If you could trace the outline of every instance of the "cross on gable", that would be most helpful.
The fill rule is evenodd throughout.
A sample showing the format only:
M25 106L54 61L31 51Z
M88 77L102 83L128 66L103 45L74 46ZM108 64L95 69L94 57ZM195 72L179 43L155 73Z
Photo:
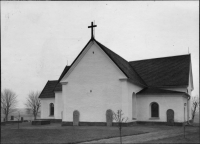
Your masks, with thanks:
M97 25L93 25L93 22L91 22L91 26L88 26L88 28L91 28L91 37L93 38L94 37L93 34L93 28L96 27L97 27Z

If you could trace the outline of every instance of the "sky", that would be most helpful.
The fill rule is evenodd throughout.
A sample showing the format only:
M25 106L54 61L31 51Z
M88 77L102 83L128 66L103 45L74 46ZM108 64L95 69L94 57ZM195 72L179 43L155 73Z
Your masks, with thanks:
M88 1L36 1L1 1L1 91L6 88L10 89L17 94L19 102L18 107L23 109L28 94L32 91L42 91L48 80L57 80L61 74L66 64L70 65L91 38L91 29L87 28L93 20L97 26L95 29L95 39L128 61L138 60L178 55L191 54L194 89L191 96L199 95L199 1L125 1L127 2L119 1L94 1L96 2Z

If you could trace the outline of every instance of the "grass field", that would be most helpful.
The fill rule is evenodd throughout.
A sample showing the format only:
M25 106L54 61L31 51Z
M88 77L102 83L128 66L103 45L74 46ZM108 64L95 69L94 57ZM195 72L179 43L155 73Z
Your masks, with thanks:
M19 129L17 129L17 124L8 124L4 126L1 126L1 143L73 143L89 141L115 137L119 137L119 131L117 127L105 127L101 126L97 127L93 126L81 126L77 127L69 126L63 126L62 127L60 123L53 123L49 125L31 125L31 123L27 122L25 123L21 123ZM145 133L157 132L163 130L174 130L182 128L182 127L159 126L153 126L137 125L139 126L127 127L123 127L122 134L124 136L137 135L141 135ZM162 141L164 140L158 140L158 142ZM186 141L192 142L194 142L190 140ZM178 138L174 138L175 141ZM166 141L170 139L164 139ZM157 141L153 141L154 144ZM182 142L182 140L179 141Z
M94 140L105 138L117 137L119 136L119 132L117 127L83 127L85 126L77 127L62 127L58 125L56 127L56 124L51 127L45 126L37 126L33 128L33 126L21 126L24 124L20 124L20 129L17 129L17 124L11 124L13 125L6 126L2 126L1 131L1 142L4 143L56 143L72 143L85 141ZM122 133L124 136L127 135L133 135L145 133L148 131L141 131L129 128L124 128ZM54 128L59 127L56 129Z
M87 127L83 126L78 127L68 126L63 126L62 127L60 123L53 123L49 125L36 126L32 126L30 122L26 122L24 123L20 123L19 126L19 130L17 124L6 124L5 126L1 126L1 143L73 143L82 142L101 139L106 138L118 137L119 135L119 131L117 127L99 127L91 126ZM122 133L123 136L137 135L141 135L145 133L158 132L156 131L173 129L175 130L183 127L158 126L155 126L137 125L139 126L129 127L124 127ZM179 136L168 138L157 140L147 142L150 143L194 143L199 142L199 131L195 133L190 133L186 135L186 138L183 138L183 136ZM199 125L199 119L196 115L194 122L198 125ZM27 114L23 115L28 118ZM186 128L188 129L192 128L191 126L190 128Z
M119 131L117 127L105 127L101 126L97 127L93 126L81 126L77 127L69 126L63 126L62 127L60 123L53 123L49 125L31 125L31 123L27 122L25 123L21 123L19 129L17 129L17 124L8 124L4 126L1 126L1 143L74 143L83 142L108 138L119 137ZM137 135L141 135L145 133L158 132L158 131L167 130L174 130L182 128L182 127L159 126L154 126L138 125L139 126L127 127L123 127L122 134L124 136ZM178 140L181 144L184 140L179 138L182 138L180 137L174 137L173 139L169 138L155 141L149 141L152 143L159 143L163 141L174 143ZM191 136L187 135L187 139L185 141L188 142L192 143L197 141L197 134L193 135L192 133ZM192 127L186 129L190 130ZM199 131L198 134L199 136Z

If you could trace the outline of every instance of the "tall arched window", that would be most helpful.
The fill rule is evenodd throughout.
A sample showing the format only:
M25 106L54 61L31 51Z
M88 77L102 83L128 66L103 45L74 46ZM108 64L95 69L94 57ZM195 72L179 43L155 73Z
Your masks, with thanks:
M152 102L154 103L151 103L151 117L159 117L159 106L156 102Z
M54 104L52 103L50 103L50 116L53 116L54 114Z

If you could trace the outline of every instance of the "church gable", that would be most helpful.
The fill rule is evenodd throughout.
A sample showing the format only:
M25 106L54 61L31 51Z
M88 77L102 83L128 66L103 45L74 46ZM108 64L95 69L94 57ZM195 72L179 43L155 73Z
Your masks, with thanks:
M67 77L73 70L76 66L78 62L79 63L84 55L86 54L89 48L90 50L91 45L94 44L105 53L105 54L113 63L125 76L131 82L137 85L144 86L146 86L145 82L143 80L139 75L126 60L121 57L103 45L93 38L87 43L87 45L85 47L80 53L74 61L70 67L64 68L67 70L64 70L60 77L58 81L60 82L62 79Z
M66 79L74 79L78 78L79 80L83 77L86 79L90 80L94 79L94 80L98 77L106 77L109 81L109 78L113 76L117 76L117 79L124 78L126 78L126 76L119 68L109 57L99 46L96 42L91 40L84 49L72 65L60 82L65 82L69 81Z

